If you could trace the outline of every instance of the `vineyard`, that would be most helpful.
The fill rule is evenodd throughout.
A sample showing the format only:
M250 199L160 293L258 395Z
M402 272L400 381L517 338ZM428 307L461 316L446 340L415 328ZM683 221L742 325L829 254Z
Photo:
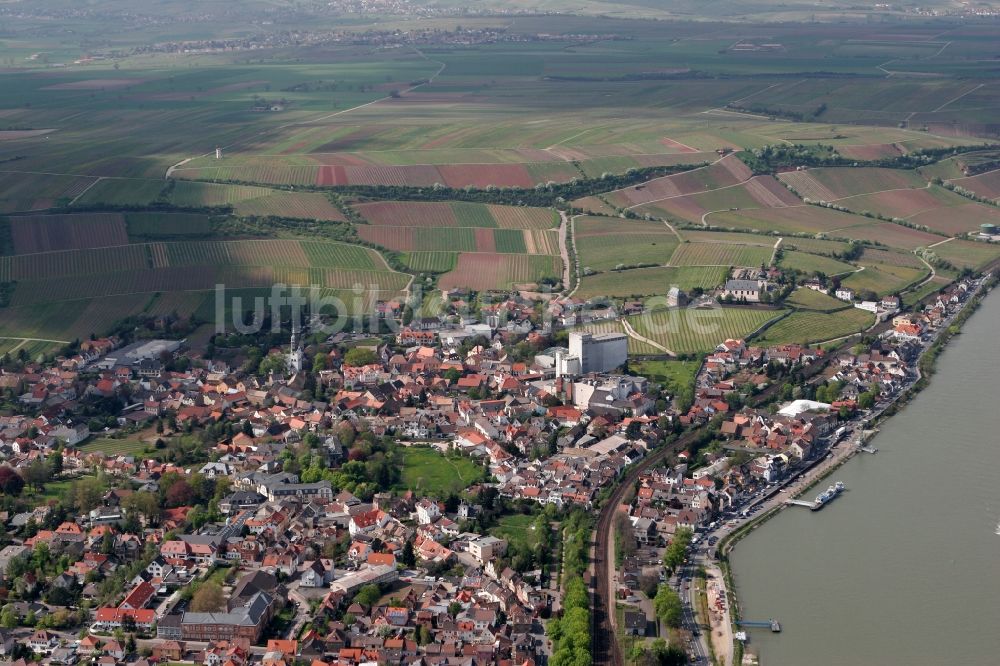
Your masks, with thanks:
M852 307L848 309L830 313L803 311L794 312L771 326L758 337L754 337L754 343L760 346L789 343L815 343L834 339L864 330L874 323L874 315L867 311Z
M90 213L85 214L36 215L8 217L15 252L20 254L123 245L129 243L123 216L117 213Z
M466 227L520 229L548 229L556 225L559 218L551 209L495 205L461 202L411 202L385 201L355 204L352 208L371 225L403 227Z
M726 339L746 337L769 321L781 315L782 311L774 310L739 308L708 308L702 309L680 308L650 312L630 318L629 322L637 333L658 343L676 353L691 353L711 350Z
M841 284L858 292L871 291L878 295L884 295L893 294L919 280L928 273L927 269L921 269L881 264L865 264L864 270L853 273L842 280Z
M207 235L211 233L210 222L206 215L190 213L134 212L124 214L129 237L133 239L148 239L193 236Z
M444 289L450 289L462 287L478 290L508 289L520 284L533 284L545 277L558 278L562 272L561 262L558 257L503 254L463 253L459 256L455 269L443 275L439 281L439 286Z
M725 280L727 271L725 267L653 267L618 271L612 271L583 277L575 295L581 298L647 296L660 296L665 297L671 287L676 286L685 291L698 287L705 289L712 289L721 285Z
M800 271L808 275L819 273L829 276L851 273L856 270L856 266L829 258L797 251L784 251L779 264L782 268Z
M670 261L673 266L732 266L757 267L769 264L773 253L773 249L759 246L742 246L731 244L701 243L683 243L674 253Z
M274 191L266 187L230 185L182 181L174 181L174 187L168 199L174 206L186 207L219 206L232 205L246 200L264 197L270 194Z
M404 255L403 260L410 269L417 271L443 273L455 269L458 253L454 252L440 251L431 251L429 252L411 252Z
M848 308L853 306L851 304L815 290L804 287L800 287L794 291L785 301L786 305L799 309L812 310L826 312Z

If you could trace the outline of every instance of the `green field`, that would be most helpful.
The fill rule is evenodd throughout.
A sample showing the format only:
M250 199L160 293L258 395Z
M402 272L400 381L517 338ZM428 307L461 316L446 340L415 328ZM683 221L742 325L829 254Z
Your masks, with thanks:
M681 244L671 259L671 265L680 266L728 266L757 267L769 265L774 249L750 245L746 246L735 245L730 243L711 243L699 242Z
M664 267L642 268L619 271L612 271L582 277L576 295L582 298L642 296L665 296L671 287L676 286L686 291L696 287L711 289L724 283L727 270L723 267L693 267Z
M134 439L92 438L77 447L80 451L89 452L101 451L109 456L128 455L138 455L149 448L149 445L142 441Z
M631 317L629 321L637 333L658 343L676 353L691 353L711 350L728 338L744 338L769 321L781 315L783 311L773 310L728 307L726 308L698 309L685 308L659 311Z
M803 287L799 287L785 300L785 304L803 310L811 310L824 312L828 312L847 308L853 306L851 304L815 290Z
M485 472L483 468L468 458L457 456L446 456L435 449L423 447L407 447L402 450L403 462L402 477L398 488L411 490L434 497L442 498L452 493L460 493L474 483L483 480Z
M653 360L630 361L629 368L633 373L645 377L651 381L662 384L672 396L682 390L692 390L697 373L701 366L701 361Z
M676 235L662 223L615 218L583 216L574 221L574 243L583 270L603 271L613 269L619 266L653 265L667 265L678 244Z
M829 313L802 311L794 312L766 329L761 335L754 338L754 343L761 346L788 343L816 343L835 339L858 332L872 325L875 319L872 313L852 307L845 310Z
M533 515L521 514L502 516L496 526L490 530L490 534L499 538L506 539L511 546L532 549L546 542L544 531L540 533L536 526L537 517Z
M821 273L828 276L840 275L856 271L856 266L826 257L795 251L784 251L778 265L783 268L797 270L807 275Z

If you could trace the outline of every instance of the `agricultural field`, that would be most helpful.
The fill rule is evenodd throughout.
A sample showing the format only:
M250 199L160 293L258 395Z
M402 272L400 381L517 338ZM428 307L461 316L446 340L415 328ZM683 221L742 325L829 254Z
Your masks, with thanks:
M76 249L95 248L128 244L128 239L125 221L120 213L82 213L76 214L17 216L6 218L10 226L14 252L18 254L27 254Z
M969 191L983 198L995 201L1000 201L1000 170L993 170L975 176L958 178L951 180L951 184Z
M843 237L857 240L878 242L891 247L912 251L918 248L933 245L948 240L940 236L924 231L892 223L877 223L875 224L864 224L836 230L830 233Z
M167 185L162 179L151 180L108 178L102 178L93 183L73 204L80 206L93 206L103 204L113 206L147 206L157 201Z
M743 246L727 243L696 242L681 244L672 257L670 263L675 266L696 266L757 267L769 265L773 254L773 248L749 245Z
M455 268L441 276L438 284L442 289L467 288L474 290L500 290L514 288L519 285L534 285L544 278L560 280L562 275L562 263L559 257L488 253L459 253Z
M667 265L678 244L676 235L662 223L606 217L585 216L575 218L573 235L575 248L583 271L607 271L620 265L631 266L644 264Z
M925 268L915 268L885 264L864 264L864 270L855 272L843 279L841 284L858 292L870 291L880 296L894 294L913 284L926 276L930 272Z
M172 204L179 207L214 207L229 206L248 200L262 198L272 194L273 190L262 187L178 181L174 181L172 188L167 188L167 200Z
M676 353L692 353L712 350L720 343L729 338L745 338L769 321L782 315L783 311L769 309L720 307L699 309L685 308L655 311L629 318L630 323L637 333L658 343Z
M785 305L792 307L799 310L808 310L824 312L829 312L853 307L852 304L815 290L804 287L799 287L792 292L784 301Z
M426 251L424 252L408 252L403 254L402 259L405 264L412 270L421 272L444 273L455 269L458 253L445 251Z
M467 227L447 228L403 227L359 225L357 229L359 237L368 242L399 252L424 252L435 251L505 253L540 255L559 255L558 234L555 230L505 229L471 228Z
M733 186L750 179L753 173L736 156L729 156L710 165L677 174L654 179L637 185L607 193L604 197L612 206L623 208L634 208L642 205Z
M144 212L130 212L125 214L125 221L129 238L134 241L180 238L211 235L212 231L208 216L195 213Z
M979 270L1000 257L1000 245L956 239L936 246L929 250L958 268L968 268Z
M0 171L0 213L23 212L38 211L69 203L94 183L96 179L69 175L26 173L7 171ZM0 148L0 156L4 152Z
M839 237L843 237L842 230L858 226L871 226L873 221L864 217L817 206L803 205L802 206L779 208L765 208L736 211L724 211L712 213L705 216L705 222L714 228L743 230L758 233L776 232L822 234Z
M826 257L795 251L784 251L778 266L785 268L800 271L808 275L820 273L828 276L841 275L858 270L853 265Z
M137 243L123 246L0 257L0 281L17 281L9 306L4 313L11 325L0 328L0 335L17 335L58 339L103 332L117 320L142 311L192 313L202 307L206 300L190 294L201 292L203 296L222 284L229 290L265 289L277 283L314 287L321 293L332 295L367 309L377 299L396 298L409 282L410 276L390 270L380 255L370 249L342 243L307 240L248 240L244 241L196 241ZM39 319L43 328L42 333L33 333L20 316ZM45 311L45 304L60 304L62 311ZM360 286L362 296L353 291Z
M355 204L351 207L372 226L417 227L462 227L520 229L550 229L558 224L558 215L550 209L482 204L461 202L403 202L384 201L380 202Z
M874 315L867 311L851 307L846 309L828 313L802 310L794 312L770 326L759 335L753 338L753 343L760 346L790 343L811 344L832 340L859 332L871 326L875 321Z
M582 277L578 288L574 295L581 298L589 299L602 297L619 298L626 297L659 296L664 298L671 287L676 286L686 291L696 288L710 290L722 285L725 281L728 271L726 267L698 266L689 267L651 267L607 272Z
M921 175L914 171L868 167L853 168L847 167L833 167L831 168L816 168L799 171L793 171L780 174L779 179L791 187L799 196L816 202L821 201L831 202L861 195L894 190L923 189L929 184Z

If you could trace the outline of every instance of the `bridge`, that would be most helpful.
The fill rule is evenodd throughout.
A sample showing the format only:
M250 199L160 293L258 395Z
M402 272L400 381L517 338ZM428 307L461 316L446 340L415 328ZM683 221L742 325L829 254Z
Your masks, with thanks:
M744 627L769 628L772 632L777 633L781 631L780 623L774 619L770 619L767 621L740 621L736 623L739 626Z

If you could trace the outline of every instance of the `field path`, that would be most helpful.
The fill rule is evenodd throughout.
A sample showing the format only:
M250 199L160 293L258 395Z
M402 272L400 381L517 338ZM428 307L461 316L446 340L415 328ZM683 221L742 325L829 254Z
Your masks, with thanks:
M581 215L577 215L568 219L566 241L573 243L573 251L574 265L576 270L577 280L571 291L566 294L567 298L572 297L579 288L582 278L580 271L579 254L575 242L575 221ZM568 245L561 240L561 250L568 250ZM560 216L565 216L564 212L560 211ZM567 271L569 265L567 261Z
M779 237L775 243L773 249L772 255L769 264L773 266L775 263L778 251L783 241L783 238Z
M928 249L936 247L945 243L947 243L955 239L956 238L952 237L933 244L932 244L928 246L927 245Z
M44 339L40 338L0 336L0 340L17 340L22 341L22 344L29 342L43 342L61 344L69 344L71 341L64 340Z
M563 264L563 292L570 288L571 274L569 254L567 243L569 235L569 228L573 221L568 217L564 211L560 210L559 213L560 217L559 236L559 249Z
M668 349L662 345L654 341L639 334L629 323L626 318L621 318L621 322L627 334L631 337L641 342L648 344L653 347L660 350L673 357L676 357L676 353Z
M392 94L346 109L317 117L312 119L295 121L264 129L249 136L234 141L221 147L224 151L250 139L255 139L269 133L291 127L316 123L373 105L393 98ZM438 70L423 82L402 90L399 94L405 94L425 85L433 83L443 72L446 67L446 63L431 59L418 49L413 49L419 56L429 62L439 65ZM214 154L214 150L203 154L185 158L167 169L164 179L169 179L175 170L194 159L205 157Z
M985 84L979 84L971 89L949 100L932 111L930 113L935 113L941 111L947 106L954 102L959 100L968 95L984 87Z

